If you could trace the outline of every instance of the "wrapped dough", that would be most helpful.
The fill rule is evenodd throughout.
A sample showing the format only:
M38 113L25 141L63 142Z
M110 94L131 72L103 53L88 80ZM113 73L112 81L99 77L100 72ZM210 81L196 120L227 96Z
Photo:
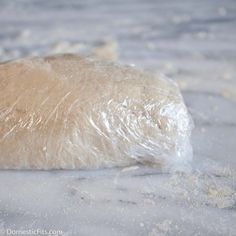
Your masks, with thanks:
M53 57L25 59L5 63L0 65L0 169L69 169L94 168L131 165L137 163L147 163L156 165L169 166L187 163L191 156L191 148L189 141L192 126L189 115L177 85L171 80L137 70L131 67L118 65L93 58L84 58L72 55L61 55Z

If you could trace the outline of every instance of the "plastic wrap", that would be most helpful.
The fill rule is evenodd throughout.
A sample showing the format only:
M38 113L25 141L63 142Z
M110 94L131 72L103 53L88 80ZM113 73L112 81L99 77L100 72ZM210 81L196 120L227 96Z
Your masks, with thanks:
M138 70L128 66L123 66L93 58L83 58L71 55L61 55L52 57L24 59L5 63L0 65L0 169L67 169L96 168L118 166L126 166L140 163L169 167L187 164L192 154L189 140L192 127L192 123L177 85L169 79Z

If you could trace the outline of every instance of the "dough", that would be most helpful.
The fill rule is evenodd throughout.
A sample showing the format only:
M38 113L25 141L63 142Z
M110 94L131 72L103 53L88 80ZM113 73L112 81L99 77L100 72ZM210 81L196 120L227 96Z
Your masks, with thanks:
M131 165L137 163L146 163L165 166L171 166L177 163L185 163L191 158L191 149L189 141L192 126L189 115L177 85L169 79L143 72L128 66L123 66L93 58L84 58L73 55L60 55L52 57L24 59L5 63L0 65L0 169L66 169L95 168Z

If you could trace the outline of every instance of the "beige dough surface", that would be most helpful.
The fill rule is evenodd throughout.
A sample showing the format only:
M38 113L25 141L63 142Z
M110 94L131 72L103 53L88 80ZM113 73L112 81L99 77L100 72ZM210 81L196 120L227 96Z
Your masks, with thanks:
M177 85L170 80L159 76L140 71L132 67L119 65L93 58L84 58L73 55L60 55L52 57L23 59L0 64L0 169L81 169L132 165L136 163L146 163L166 166L188 161L191 154L191 148L189 144L189 138L191 131L191 122L185 105Z

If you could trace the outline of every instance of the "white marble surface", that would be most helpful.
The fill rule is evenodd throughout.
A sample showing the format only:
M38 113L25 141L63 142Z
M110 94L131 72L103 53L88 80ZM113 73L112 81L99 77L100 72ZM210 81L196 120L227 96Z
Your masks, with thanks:
M107 41L118 45L119 62L134 64L138 67L167 74L178 82L195 123L192 139L194 154L191 173L162 173L161 170L138 166L126 169L111 169L91 171L0 171L0 234L7 234L7 229L16 230L62 230L63 235L175 235L236 235L236 78L236 32L235 28L236 16L236 4L234 0L218 1L202 0L170 1L138 0L104 1L100 0L78 1L35 1L14 1L0 0L0 61L31 55L42 55L58 51L72 51L86 54L91 50Z

